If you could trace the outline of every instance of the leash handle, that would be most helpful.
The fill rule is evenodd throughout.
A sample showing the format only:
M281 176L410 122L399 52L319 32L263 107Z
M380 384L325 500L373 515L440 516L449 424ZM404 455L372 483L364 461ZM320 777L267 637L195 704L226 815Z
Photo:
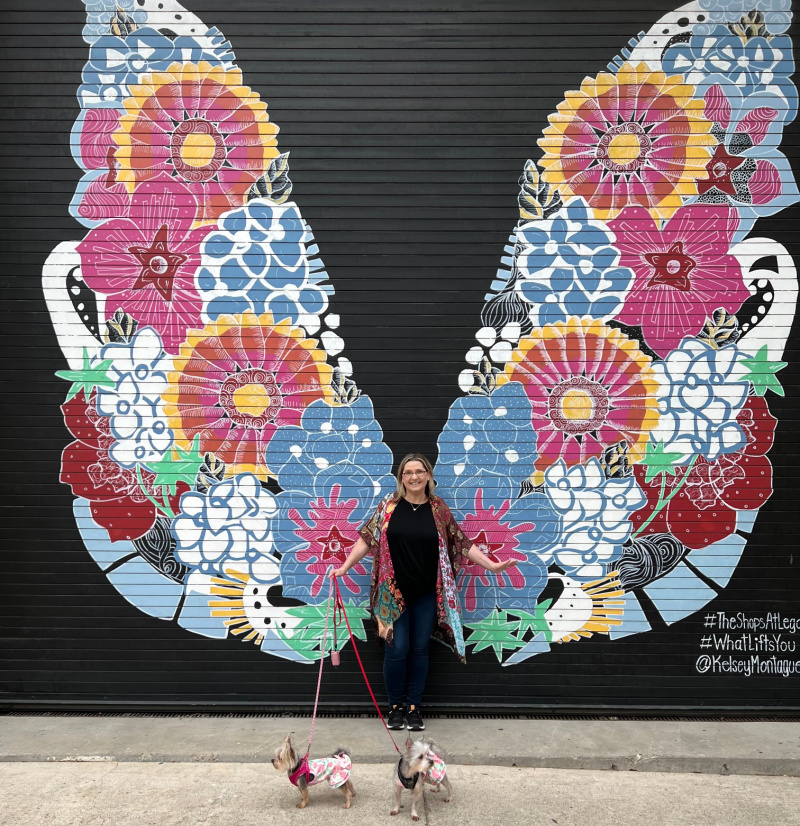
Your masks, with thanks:
M402 758L402 753L397 745L392 734L385 721L375 697L368 679L361 659L357 649L354 636L350 627L349 622L335 575L332 579L335 593L335 605L344 618L357 660L370 695L375 708L389 736L392 741L396 751Z
M307 752L305 758L307 760L311 748L320 692L323 666L325 658L325 650L328 632L328 625L332 598L334 597L334 588L335 580L331 578L329 586L329 595L327 604L324 634L322 640L318 679L314 707L313 711Z

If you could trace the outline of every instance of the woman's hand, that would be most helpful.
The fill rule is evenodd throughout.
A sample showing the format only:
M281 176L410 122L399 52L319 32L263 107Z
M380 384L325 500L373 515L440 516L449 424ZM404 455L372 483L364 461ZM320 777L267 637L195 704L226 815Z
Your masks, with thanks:
M328 577L329 580L334 577L342 577L352 567L362 560L369 552L369 547L363 539L359 537L350 553L342 566L329 572Z
M510 567L516 565L518 561L514 559L507 559L501 562L495 562L488 557L479 547L473 544L466 555L469 560L474 564L476 564L493 573L498 574Z
M501 562L490 562L490 566L489 570L494 573L498 574L504 571L508 568L514 566L518 565L518 560L514 559L507 559Z

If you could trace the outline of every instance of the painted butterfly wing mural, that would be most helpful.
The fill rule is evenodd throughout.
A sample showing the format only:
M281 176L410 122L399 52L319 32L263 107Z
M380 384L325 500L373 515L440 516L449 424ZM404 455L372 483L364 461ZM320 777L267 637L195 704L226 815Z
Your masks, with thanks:
M368 398L358 391L329 300L333 292L312 234L292 196L288 157L278 149L277 130L257 92L245 85L230 45L218 31L175 3L86 2L88 21L83 33L90 49L78 94L81 110L72 133L72 155L85 172L69 210L89 230L79 243L61 243L48 258L43 275L44 293L69 369L58 374L71 383L62 410L73 441L63 452L61 479L75 492L74 515L87 548L115 588L141 611L207 637L237 636L273 655L305 663L317 659L329 564L341 564L364 522L382 496L394 488L392 459ZM353 620L364 618L370 571L360 564L341 583Z
M745 17L724 0L701 0L666 16L558 106L520 180L519 218L490 291L439 444L437 478L465 531L490 556L519 563L498 577L470 564L458 574L468 646L511 666L560 643L601 633L616 637L649 630L638 596L644 592L669 623L702 607L730 579L760 506L771 495L769 451L775 426L767 391L783 394L778 374L797 299L795 267L786 250L768 239L748 238L757 219L798 201L798 191L779 140L798 110L786 2L766 0ZM392 458L368 397L357 387L330 302L334 292L295 196L277 129L257 91L249 87L223 34L174 2L86 0L89 55L77 94L82 109L72 132L72 155L84 172L69 211L87 229L82 241L59 243L43 267L44 296L67 363L64 420L74 440L63 451L61 481L72 487L76 522L88 552L122 596L143 612L209 638L235 637L272 655L306 664L318 659L330 565L341 564L374 506L393 489ZM371 569L367 558L341 582L355 632L363 637ZM759 268L764 256L776 256L777 271Z
M645 598L669 625L701 609L728 584L762 504L772 495L772 470L768 455L777 421L769 411L769 392L784 396L778 375L797 302L797 273L786 248L768 239L749 237L757 220L799 200L790 164L779 149L784 127L797 116L788 2L763 2L744 15L738 2L703 0L683 6L632 40L623 54L564 98L538 141L541 156L525 163L519 195L520 216L481 314L481 325L458 380L464 395L453 404L439 442L437 477L469 536L494 560L515 559L519 564L496 576L473 564L459 572L468 648L492 650L504 665L513 665L560 644L604 633L613 639L650 630L640 599ZM776 270L761 270L758 259L774 257Z

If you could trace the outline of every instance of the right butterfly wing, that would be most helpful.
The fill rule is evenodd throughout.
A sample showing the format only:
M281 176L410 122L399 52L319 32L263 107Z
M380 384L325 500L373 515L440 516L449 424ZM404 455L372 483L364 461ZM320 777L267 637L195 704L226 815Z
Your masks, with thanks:
M733 528L752 530L753 511L772 491L748 476L743 445L757 443L758 467L772 477L765 455L772 437L755 433L754 416L769 415L764 400L747 399L748 388L762 396L769 385L757 373L762 362L776 371L795 311L798 280L785 248L763 239L739 243L760 216L772 214L799 200L789 163L778 149L784 127L798 112L791 42L784 34L791 15L764 2L754 13L726 12L710 1L681 7L638 36L607 69L566 94L540 140L542 159L525 163L519 196L520 216L481 315L482 324L458 381L464 396L454 403L439 441L438 479L466 531L491 558L524 560L497 577L471 564L460 575L466 623L475 652L489 647L509 665L548 649L550 643L605 633L616 637L650 628L634 592L641 588L668 624L700 608L716 594L691 568L705 572L720 589L726 585L746 543ZM692 410L678 401L685 380L703 384L713 379L705 406L723 411L710 427L705 409ZM728 494L687 503L705 462L721 474ZM777 254L778 273L751 272L755 259ZM726 514L709 532L703 508L714 504ZM673 489L683 507L670 509L667 497ZM691 520L683 526L679 514L695 506ZM767 312L775 326L760 325Z

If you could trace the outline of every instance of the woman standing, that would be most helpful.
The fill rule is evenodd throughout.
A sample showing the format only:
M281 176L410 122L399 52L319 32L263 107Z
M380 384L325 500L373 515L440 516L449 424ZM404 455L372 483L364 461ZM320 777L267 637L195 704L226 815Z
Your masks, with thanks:
M425 455L413 453L404 457L397 471L397 490L383 499L370 519L360 531L360 537L343 565L331 574L340 577L369 553L374 555L370 607L379 634L386 642L383 671L389 703L388 726L392 729L424 730L425 726L420 713L420 705L427 675L430 639L432 635L451 646L464 662L464 641L455 577L466 560L498 574L515 563L514 559L494 563L464 535L445 502L434 494L433 468Z

